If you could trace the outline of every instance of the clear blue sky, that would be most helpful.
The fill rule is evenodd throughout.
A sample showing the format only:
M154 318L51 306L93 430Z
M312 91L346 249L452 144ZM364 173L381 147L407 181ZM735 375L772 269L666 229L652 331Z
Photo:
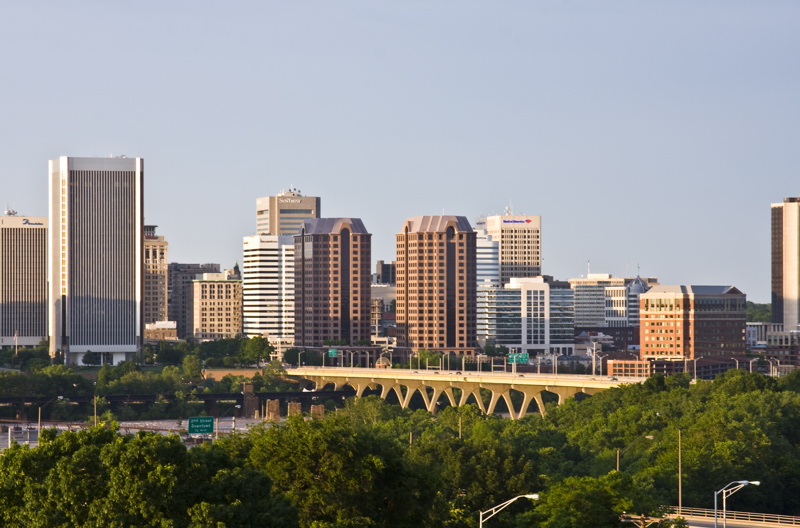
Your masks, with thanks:
M255 230L255 199L295 186L308 195L322 196L322 216L359 216L373 235L373 259L394 259L394 236L407 216L448 213L473 217L512 205L515 212L542 215L544 272L565 280L591 271L612 273L657 276L665 284L734 284L756 302L769 302L769 204L800 193L800 1L771 1L428 1L360 1L3 2L0 11L0 205L13 204L21 214L47 215L47 160L60 156L128 155L145 158L145 218L170 240L170 261L233 263L241 258L241 239Z

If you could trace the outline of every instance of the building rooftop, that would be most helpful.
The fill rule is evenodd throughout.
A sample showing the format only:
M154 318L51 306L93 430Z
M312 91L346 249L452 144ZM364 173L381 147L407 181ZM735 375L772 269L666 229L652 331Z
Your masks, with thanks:
M687 294L700 295L714 295L737 294L742 294L742 292L733 286L725 285L655 285L647 293L641 294L648 296L657 295L661 293Z
M338 233L345 228L349 228L352 233L365 234L369 234L360 218L319 218L317 219L307 219L304 223L305 234L325 234Z
M448 227L452 224L457 232L472 232L473 230L467 218L463 216L445 215L439 216L420 216L407 218L403 228L407 227L409 232L445 232Z

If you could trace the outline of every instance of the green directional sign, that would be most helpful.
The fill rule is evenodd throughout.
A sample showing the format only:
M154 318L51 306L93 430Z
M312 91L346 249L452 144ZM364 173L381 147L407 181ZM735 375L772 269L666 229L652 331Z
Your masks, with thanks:
M529 360L529 354L526 352L522 353L509 353L508 358L509 363L527 364Z
M328 357L337 357L338 353L337 349L334 349L332 348L328 350Z
M214 417L190 417L188 423L188 434L208 434L214 432Z

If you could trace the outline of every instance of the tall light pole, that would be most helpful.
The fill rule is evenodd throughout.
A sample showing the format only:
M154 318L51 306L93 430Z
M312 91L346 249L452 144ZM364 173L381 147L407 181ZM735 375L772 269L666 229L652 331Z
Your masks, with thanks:
M700 356L700 357L693 358L694 366L693 376L694 380L697 380L697 362L699 359L703 359L704 356Z
M237 404L228 409L221 415L215 419L215 440L218 440L219 436L219 420L225 416L229 412L234 409L241 409L242 405ZM235 415L234 417L234 430L235 428Z
M656 415L665 418L675 426L677 430L678 450L678 515L682 512L682 437L682 432L680 427L668 416L663 413L657 412Z
M488 510L479 512L479 528L483 528L483 521L487 520L495 515L512 503L517 500L521 498L527 498L533 500L539 500L539 494L524 494L513 498L505 502L493 507Z
M616 471L619 472L620 470L620 459L622 454L638 440L641 438L636 438L626 446L622 449L618 448L616 450ZM654 440L654 435L647 435L642 438L649 440Z
M759 360L759 358L754 358L750 360L750 373L754 372L753 371L753 363Z
M38 407L38 412L37 435L37 443L40 436L41 428L41 422L42 410L48 405L57 399L59 400L63 400L63 396L58 396L51 399L44 404Z
M717 528L718 524L717 523L717 498L719 494L722 494L723 500L723 528L726 528L726 498L731 495L743 487L750 484L758 486L760 485L760 481L750 481L742 480L740 481L733 481L714 493L714 527Z

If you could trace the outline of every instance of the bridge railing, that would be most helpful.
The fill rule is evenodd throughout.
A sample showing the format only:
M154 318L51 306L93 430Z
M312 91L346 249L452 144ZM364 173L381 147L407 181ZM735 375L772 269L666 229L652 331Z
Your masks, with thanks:
M726 519L731 520L777 524L792 526L800 526L800 517L773 514L735 511L726 510ZM714 509L691 508L687 507L679 509L675 506L674 513L669 516L687 516L709 518L714 518ZM722 510L718 509L717 515L721 526Z

